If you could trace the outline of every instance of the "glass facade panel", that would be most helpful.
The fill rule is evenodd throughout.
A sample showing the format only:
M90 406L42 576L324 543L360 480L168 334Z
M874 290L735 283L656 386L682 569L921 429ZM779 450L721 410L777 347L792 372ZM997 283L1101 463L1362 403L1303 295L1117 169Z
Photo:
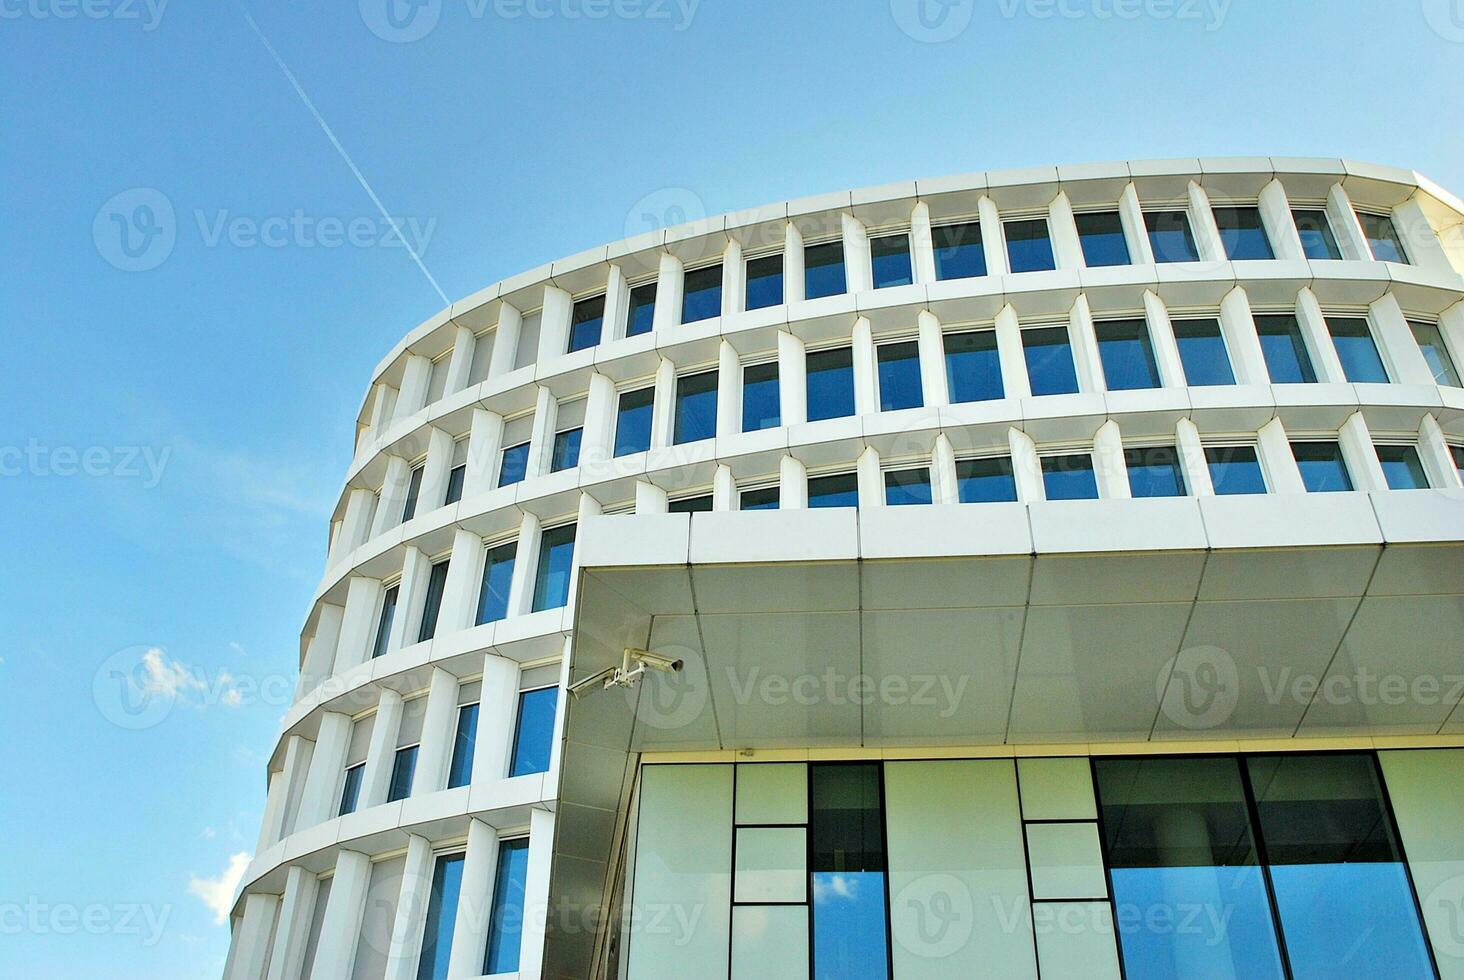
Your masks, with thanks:
M1450 451L1457 471L1462 481L1464 481L1464 447L1458 446L1451 446Z
M465 483L466 468L465 464L453 467L450 471L443 505L449 505L460 501Z
M653 327L657 285L654 281L634 287L630 291L626 327L626 336L630 337L650 332Z
M668 513L692 513L709 512L713 510L713 497L709 494L690 497L685 497L670 501L668 507Z
M780 501L780 491L778 487L768 487L745 490L740 494L739 503L739 509L744 511L772 509L778 509Z
M337 815L341 816L355 812L359 804L360 791L364 774L365 764L361 763L350 767L345 770L343 787Z
M783 278L784 274L783 255L781 253L748 259L746 263L745 309L749 311L779 305L784 302L784 289Z
M1145 224L1154 258L1157 263L1164 263L1198 261L1199 255L1187 212L1182 210L1168 211L1151 211L1144 214Z
M1418 489L1425 489L1429 487L1429 482L1416 448L1409 445L1378 445L1376 450L1388 487L1395 490Z
M412 745L397 749L394 756L387 797L387 802L393 802L407 798L411 792L419 746Z
M504 448L501 455L498 486L502 487L512 485L522 481L526 475L530 444L526 442Z
M1340 260L1342 256L1325 210L1315 209L1294 209L1292 214L1305 257L1309 259L1324 260Z
M521 838L502 842L499 847L489 931L489 939L483 969L485 976L519 972L522 932L525 916L524 901L530 841Z
M1293 314L1255 316L1254 320L1271 382L1276 383L1315 383L1316 375L1299 324Z
M1375 260L1407 264L1409 259L1391 217L1363 212L1355 212Z
M1437 384L1456 387L1461 386L1460 375L1444 340L1441 329L1437 324L1418 321L1409 321L1409 326Z
M650 445L653 411L654 387L622 392L619 397L613 455L618 457L647 450Z
M847 291L844 261L844 249L841 241L806 246L804 253L805 267L805 299L812 299L841 294Z
M1255 207L1214 207L1212 211L1227 257L1232 260L1268 260L1275 258L1259 209Z
M1071 454L1041 457L1041 466L1045 498L1051 500L1098 499L1098 490L1091 454Z
M1091 267L1117 266L1129 264L1131 260L1119 213L1113 211L1081 213L1074 215L1086 266Z
M676 382L673 442L679 444L714 438L716 430L718 371L710 371L679 377Z
M1181 465L1174 446L1127 449L1124 454L1131 495L1135 498L1185 496L1187 492Z
M1006 221L1003 229L1007 244L1010 271L1014 273L1051 270L1056 267L1046 218Z
M1011 458L1004 456L957 460L956 467L958 498L961 503L1009 502L1018 500Z
M1214 318L1174 320L1172 326L1187 384L1191 386L1229 385L1236 383L1219 321Z
M583 431L582 426L556 433L551 460L551 473L573 468L578 465Z
M807 420L813 421L854 415L855 410L854 387L851 352L848 347L809 353L806 357Z
M1255 446L1218 446L1205 448L1207 467L1215 493L1221 495L1262 494L1268 492L1262 467Z
M600 343L602 332L605 301L603 295L575 302L572 309L568 351L572 352L591 347Z
M549 687L520 693L509 776L517 776L548 771L552 747L553 732L558 696L558 687Z
M1339 444L1334 442L1306 442L1290 444L1307 492L1340 492L1353 490L1353 485Z
M534 590L532 610L536 612L564 606L567 602L570 585L576 526L572 524L546 530L542 534Z
M824 980L887 980L890 972L886 917L886 864L882 804L881 765L857 762L853 764L810 764L809 870L812 899L813 977Z
M507 616L509 594L516 554L516 542L487 549L480 588L475 625L499 621Z
M809 478L808 483L808 508L858 507L858 486L856 474L851 473Z
M1107 388L1111 390L1129 390L1158 388L1161 382L1146 321L1139 319L1100 321L1094 325Z
M994 330L947 334L943 339L947 379L950 398L953 403L999 399L1005 395L996 334Z
M800 826L781 827L740 827L736 831L733 901L741 903L801 903L806 901L808 880L806 829Z
M412 469L409 477L409 481L401 519L403 523L412 520L416 513L425 467L419 466Z
M923 406L923 395L918 343L911 341L901 343L883 344L877 347L878 380L881 411L889 411Z
M1347 380L1353 382L1386 383L1389 379L1378 349L1366 319L1357 317L1327 317L1326 322Z
M474 757L479 705L478 703L459 706L454 735L453 749L450 762L447 788L454 788L466 785L470 782Z
M683 307L681 322L685 324L720 316L722 301L722 269L720 265L687 271L684 277Z
M380 657L387 651L390 635L399 594L399 585L392 585L384 590L382 604L379 614L376 633L373 643L372 658Z
M776 362L759 363L743 367L742 431L749 432L781 425L781 410L778 366Z
M1063 326L1022 330L1023 351L1031 392L1036 396L1078 392L1077 375L1067 328Z
M432 565L427 586L423 615L417 640L421 643L434 637L443 597L450 562L445 560Z
M872 274L872 282L875 289L912 284L913 277L908 234L896 234L870 239Z
M437 856L434 868L416 980L446 980L455 922L460 894L464 854Z
M940 226L932 229L932 235L937 277L940 280L985 276L987 272L984 250L979 221L970 223Z
M886 471L884 475L886 505L893 506L928 504L932 503L932 492L929 468L921 468Z

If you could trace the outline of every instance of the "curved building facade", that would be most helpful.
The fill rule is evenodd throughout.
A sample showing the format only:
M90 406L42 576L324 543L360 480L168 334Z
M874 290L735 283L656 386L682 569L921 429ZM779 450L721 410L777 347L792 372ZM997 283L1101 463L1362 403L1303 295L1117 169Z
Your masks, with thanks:
M416 327L380 362L356 422L355 451L331 524L325 571L302 631L299 686L269 763L264 827L236 903L226 980L527 977L1464 977L1464 386L1464 203L1416 173L1340 159L1243 158L1149 161L983 173L842 192L738 212L592 249L496 283Z

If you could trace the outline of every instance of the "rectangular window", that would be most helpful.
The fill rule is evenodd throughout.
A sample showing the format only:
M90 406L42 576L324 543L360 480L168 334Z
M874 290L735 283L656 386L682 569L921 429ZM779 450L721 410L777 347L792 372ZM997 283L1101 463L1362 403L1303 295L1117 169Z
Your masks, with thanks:
M424 605L423 614L418 637L418 642L429 640L434 637L443 597L450 561L444 560L431 566Z
M465 480L466 464L460 464L453 467L449 473L445 496L444 505L448 505L459 502L462 496Z
M355 812L359 804L360 791L364 774L365 763L360 763L345 769L343 787L337 815L342 816Z
M567 602L571 580L572 563L575 535L575 525L571 524L543 531L542 536L533 596L532 611L536 612L564 606Z
M1174 446L1126 449L1124 455L1131 496L1137 498L1186 496L1187 491L1181 465Z
M780 488L776 486L757 488L742 491L739 500L739 510L746 511L772 509L778 509L780 502Z
M1293 209L1292 214L1306 259L1325 260L1340 260L1342 255L1325 210L1319 209Z
M1267 486L1256 448L1252 446L1212 446L1205 449L1207 467L1215 493L1221 495L1263 494L1267 492Z
M1198 261L1199 255L1187 212L1182 210L1144 212L1144 216L1147 233L1155 261L1161 263Z
M617 457L645 451L650 447L653 412L654 386L631 391L623 392L619 396L615 437L613 453Z
M777 254L748 259L745 266L746 277L745 308L749 311L779 305L784 302L784 275L783 254Z
M810 478L807 484L809 509L821 508L858 507L858 483L856 473L846 473Z
M1374 260L1407 264L1409 259L1391 217L1359 211L1355 212L1371 251Z
M1432 373L1436 383L1440 385L1457 387L1461 386L1460 376L1444 340L1439 324L1420 321L1409 321L1409 325L1422 354Z
M519 972L522 929L525 917L524 900L529 852L527 839L515 839L500 843L495 878L489 936L483 971L487 975Z
M1006 240L1010 271L1014 273L1051 270L1056 267L1047 222L1044 218L1006 221L1002 226Z
M1258 316L1254 318L1270 380L1274 383L1315 383L1316 375L1299 324L1293 314Z
M933 501L930 472L927 467L887 471L884 475L885 493L885 503L890 506L929 504Z
M822 980L886 980L890 970L887 934L887 873L881 766L877 763L809 764L809 872L811 896L813 976Z
M1018 499L1011 458L1004 456L959 460L956 464L958 498L961 503L1014 502Z
M411 470L401 521L405 523L413 519L416 513L425 466L417 466Z
M714 370L677 378L674 406L675 413L673 439L674 444L680 444L713 438L716 434L718 372Z
M1036 396L1078 392L1078 385L1075 366L1067 326L1028 329L1022 332L1023 351L1031 392Z
M913 341L879 345L876 349L881 412L922 407L923 395L918 343Z
M1359 317L1326 317L1326 323L1348 382L1369 383L1386 383L1389 379L1367 319Z
M1098 499L1098 491L1091 453L1045 456L1040 459L1045 499L1052 500Z
M713 497L709 494L679 498L668 503L668 513L694 513L709 512L713 510Z
M503 448L501 456L499 473L498 486L503 487L515 484L522 481L526 475L530 443L524 442Z
M961 224L940 226L931 230L937 277L942 280L986 276L987 272L984 250L979 221Z
M742 431L751 432L781 425L779 377L778 363L774 362L756 364L746 365L743 369L742 408Z
M681 322L686 324L719 316L721 312L722 270L720 264L686 272L684 278L683 308Z
M1234 385L1235 379L1219 321L1212 318L1176 320L1171 323L1187 384L1192 386Z
M382 656L387 650L399 593L399 585L395 584L386 588L384 592L372 651L372 659Z
M516 543L511 542L486 550L475 624L480 625L501 620L506 617L508 610L509 593L516 555Z
M572 310L568 351L572 352L592 347L600 343L602 333L605 299L603 295L587 299L574 303Z
M518 776L548 771L551 752L558 691L558 687L548 687L520 693L509 776Z
M458 854L437 856L434 866L422 944L416 976L416 980L446 980L460 894L464 855Z
M834 241L805 247L804 253L805 267L805 299L812 299L841 294L847 291L844 261L843 241Z
M1086 267L1116 266L1129 264L1131 260L1120 216L1117 211L1081 213L1074 215Z
M454 739L447 784L447 788L456 788L470 783L475 751L476 734L479 711L479 703L472 703L459 706L454 735Z
M578 466L583 430L582 426L557 432L555 436L551 459L551 472L557 472Z
M945 335L943 341L947 379L950 398L953 403L999 399L1004 397L1004 383L1002 378L997 336L994 329Z
M1429 482L1416 448L1410 445L1377 445L1376 450L1388 487L1393 490L1424 489L1429 488Z
M1450 446L1450 452L1453 459L1456 470L1461 480L1464 481L1464 447L1458 446Z
M1335 442L1297 442L1290 445L1307 492L1343 492L1353 490L1353 485L1339 444Z
M806 357L807 420L812 421L854 415L855 406L851 348L839 348L809 353Z
M1268 260L1275 258L1259 209L1255 207L1214 207L1212 211L1227 257L1232 260Z
M387 802L394 802L407 798L411 792L419 745L414 745L397 748L394 756L388 791Z
M873 287L877 289L912 284L913 275L908 234L897 234L871 238L870 243Z
M1107 388L1112 391L1160 388L1161 383L1146 320L1141 319L1101 321L1094 325Z
M629 294L628 309L626 325L626 336L630 337L650 332L653 326L657 286L655 281L632 287Z

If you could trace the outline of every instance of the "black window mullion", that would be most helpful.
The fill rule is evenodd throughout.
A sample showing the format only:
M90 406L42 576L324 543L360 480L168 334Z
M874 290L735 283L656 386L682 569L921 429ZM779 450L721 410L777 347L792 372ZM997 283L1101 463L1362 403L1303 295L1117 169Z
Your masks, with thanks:
M1259 816L1259 811L1249 769L1244 756L1236 755L1232 757L1238 769L1245 800L1253 845L1256 851L1256 857L1259 864L1276 935L1278 951L1285 976L1289 980L1294 977L1290 962L1285 925L1281 917L1271 873L1269 856Z

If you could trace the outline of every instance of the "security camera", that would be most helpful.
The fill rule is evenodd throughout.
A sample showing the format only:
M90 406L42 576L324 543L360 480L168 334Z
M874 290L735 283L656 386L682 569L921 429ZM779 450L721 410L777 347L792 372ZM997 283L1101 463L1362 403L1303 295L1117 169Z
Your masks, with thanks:
M683 668L685 662L679 658L669 658L647 650L632 648L625 648L624 655L626 662L633 660L647 668L670 673L680 672Z
M679 658L670 658L643 649L626 647L622 652L622 664L617 667L607 667L570 685L568 690L572 698L578 699L597 687L608 689L615 687L633 688L647 669L676 674L683 669L684 661Z

